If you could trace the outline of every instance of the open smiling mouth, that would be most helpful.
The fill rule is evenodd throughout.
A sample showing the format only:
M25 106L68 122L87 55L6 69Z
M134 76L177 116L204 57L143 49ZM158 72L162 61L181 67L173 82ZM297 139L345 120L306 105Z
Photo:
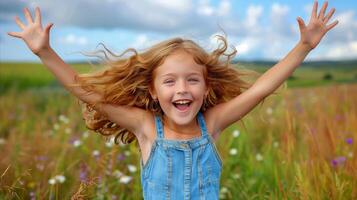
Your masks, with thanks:
M192 102L192 101L185 100L181 100L179 101L173 102L173 105L180 111L187 111L189 108Z

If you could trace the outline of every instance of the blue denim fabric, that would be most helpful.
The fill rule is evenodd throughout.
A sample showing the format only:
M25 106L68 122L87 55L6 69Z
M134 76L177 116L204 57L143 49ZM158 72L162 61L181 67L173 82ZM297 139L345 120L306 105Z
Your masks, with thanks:
M160 117L155 116L155 120L157 137L153 143L149 158L144 166L141 158L141 180L143 188L143 195L145 200L160 200L164 199L177 200L196 200L219 199L219 189L222 166L222 161L211 136L207 132L204 117L200 111L197 118L201 131L201 136L188 140L169 140L164 138L163 127Z

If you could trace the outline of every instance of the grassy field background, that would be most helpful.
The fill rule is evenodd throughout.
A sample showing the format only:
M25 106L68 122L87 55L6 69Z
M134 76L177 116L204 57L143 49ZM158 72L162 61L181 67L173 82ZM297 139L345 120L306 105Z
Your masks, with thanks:
M329 62L327 63L310 63L302 65L287 81L287 89L279 90L278 94L269 96L241 121L227 128L216 143L224 163L220 194L221 199L357 199L357 62ZM81 116L81 110L75 98L65 91L50 72L40 64L26 63L0 63L0 199L142 199L140 180L139 153L136 145L114 145L110 138L105 138L96 133L87 130ZM238 64L262 73L270 67L272 63L262 62L242 62ZM72 64L79 73L90 71L88 64Z

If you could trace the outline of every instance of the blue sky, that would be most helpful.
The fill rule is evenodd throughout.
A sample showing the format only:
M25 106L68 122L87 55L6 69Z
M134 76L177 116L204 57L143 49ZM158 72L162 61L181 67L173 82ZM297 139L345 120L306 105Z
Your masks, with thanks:
M66 61L79 61L89 59L78 52L87 52L94 51L99 43L103 43L110 49L118 53L132 47L142 51L159 41L177 36L192 39L197 42L208 51L212 50L218 45L213 35L221 33L220 26L227 32L228 42L238 50L236 60L279 60L292 49L299 39L299 35L296 17L300 16L307 22L311 11L313 0L277 0L253 1L241 0L199 0L195 1L187 0L77 0L64 0L60 1L48 0L0 0L0 61L27 61L40 62L39 58L32 54L25 44L19 39L8 36L7 31L20 31L13 19L16 14L25 22L22 10L26 6L33 12L36 5L41 8L43 26L52 21L54 25L51 31L50 42L53 49ZM357 58L357 0L329 0L329 8L336 7L335 17L331 21L338 19L340 23L330 32L326 36L317 48L308 56L307 60L344 60ZM319 5L322 5L323 1L319 1Z

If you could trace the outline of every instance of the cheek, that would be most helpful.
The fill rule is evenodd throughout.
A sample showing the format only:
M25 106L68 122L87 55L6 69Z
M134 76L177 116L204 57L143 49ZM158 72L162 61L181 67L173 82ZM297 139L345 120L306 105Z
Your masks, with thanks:
M174 94L173 90L167 87L161 87L157 88L160 89L156 92L158 92L158 97L162 100L170 100L172 96L173 92Z

